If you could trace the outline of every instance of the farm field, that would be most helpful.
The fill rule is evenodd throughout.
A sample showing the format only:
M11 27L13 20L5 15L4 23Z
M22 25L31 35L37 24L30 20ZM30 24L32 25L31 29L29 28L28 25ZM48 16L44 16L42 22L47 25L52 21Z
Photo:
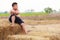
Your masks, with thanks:
M1 3L0 10L0 40L60 40L60 0L0 0L0 5Z
M24 33L21 29L21 27L17 24L14 25L16 26L12 28L11 25L12 24L8 21L9 15L10 14L0 14L0 40L60 40L60 14L50 14L42 13L44 14L36 13L35 14L33 13L34 14L30 13L32 14L27 13L23 13L22 15L21 13L21 18L22 18L26 25L26 30L28 30L28 32L29 33L25 34Z
M27 12L23 13L20 13L20 16L34 16L43 15L47 15L47 13L39 12ZM9 16L11 14L7 13L0 13L0 16Z
M60 40L60 20L39 20L41 21L33 20L24 20L26 25L26 29L31 31L27 32L29 33L25 35L25 33L24 35L22 31L18 31L21 29L19 29L19 25L16 24L14 28L12 29L10 29L11 25L10 27L10 21L9 23L8 19L4 19L4 18L0 20L0 33L1 31L0 39L2 40L3 37L4 39L5 40ZM12 30L12 31L11 32L11 30Z

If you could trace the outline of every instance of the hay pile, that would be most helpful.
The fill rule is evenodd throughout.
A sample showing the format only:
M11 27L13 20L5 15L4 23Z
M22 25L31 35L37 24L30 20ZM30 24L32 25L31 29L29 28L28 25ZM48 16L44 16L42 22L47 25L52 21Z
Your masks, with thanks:
M16 34L21 32L21 27L19 25L15 24L15 27L11 27L11 23L6 20L3 21L3 23L1 19L0 24L0 40L5 40L8 35L11 35Z
M60 36L58 35L47 35L49 34L45 35L46 33L43 34L43 35L36 33L39 35L34 34L36 35L31 34L33 35L26 34L28 35L20 35L22 34L16 35L8 35L7 39L5 40L60 40Z
M12 36L8 36L7 40L49 40L49 38L46 38L38 36L26 35L10 35Z

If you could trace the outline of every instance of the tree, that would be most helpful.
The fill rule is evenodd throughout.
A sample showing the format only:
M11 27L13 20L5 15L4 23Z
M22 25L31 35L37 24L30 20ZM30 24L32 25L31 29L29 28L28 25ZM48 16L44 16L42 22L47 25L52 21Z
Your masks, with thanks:
M6 11L4 11L4 13L9 13Z
M52 8L48 7L43 10L47 13L49 13L53 12Z
M29 10L25 10L25 12L34 12L34 9L27 9Z

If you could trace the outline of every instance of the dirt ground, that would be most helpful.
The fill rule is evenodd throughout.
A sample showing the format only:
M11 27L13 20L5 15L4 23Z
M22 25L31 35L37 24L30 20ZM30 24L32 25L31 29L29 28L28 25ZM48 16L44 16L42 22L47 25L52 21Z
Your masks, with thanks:
M24 20L24 21L26 25L26 29L30 31L26 34L27 35L23 34L19 33L20 34L14 35L16 34L10 35L9 34L7 40L60 40L60 20ZM8 27L5 25L9 25L9 23L7 19L1 19L0 22L0 28L1 26L4 27L2 26Z

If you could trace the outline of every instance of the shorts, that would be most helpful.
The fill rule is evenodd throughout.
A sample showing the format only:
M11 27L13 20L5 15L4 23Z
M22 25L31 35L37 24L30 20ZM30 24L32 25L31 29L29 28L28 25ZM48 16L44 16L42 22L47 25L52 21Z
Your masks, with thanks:
M9 18L9 20L12 24L12 16L15 16L15 23L19 24L24 23L24 20L23 22L21 18L16 16L17 15L11 15Z

